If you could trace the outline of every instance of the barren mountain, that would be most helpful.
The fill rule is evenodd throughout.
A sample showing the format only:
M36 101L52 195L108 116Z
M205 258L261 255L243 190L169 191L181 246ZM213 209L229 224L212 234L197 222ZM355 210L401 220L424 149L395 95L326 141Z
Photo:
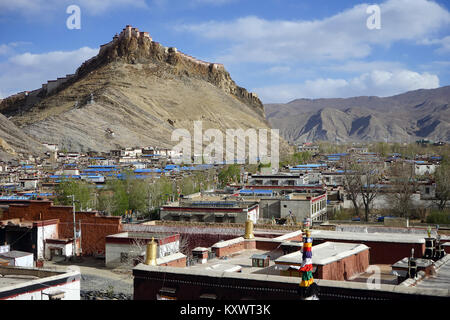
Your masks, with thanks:
M152 146L169 147L179 142L170 140L174 129L183 128L193 132L193 121L202 120L203 129L216 128L223 131L227 129L270 128L264 113L263 105L256 95L236 85L222 65L198 60L180 52L175 48L167 48L155 41L145 32L140 32L135 28L128 26L118 35L114 36L112 41L100 47L99 54L85 62L78 68L75 74L49 82L40 89L11 96L0 102L0 112L12 117L12 121L27 134L43 143L54 143L69 150L78 151L108 151L119 147L140 146Z
M272 126L279 129L282 135L286 140L298 143L306 141L322 140L335 141L375 141L406 142L424 138L433 140L450 141L450 86L433 89L424 89L412 91L390 97L357 97L342 99L297 99L285 104L269 104L265 105L266 116Z
M46 151L42 144L23 133L18 127L4 116L5 115L0 114L0 159L8 160L13 158L17 158L21 154L31 154L38 155L43 153Z

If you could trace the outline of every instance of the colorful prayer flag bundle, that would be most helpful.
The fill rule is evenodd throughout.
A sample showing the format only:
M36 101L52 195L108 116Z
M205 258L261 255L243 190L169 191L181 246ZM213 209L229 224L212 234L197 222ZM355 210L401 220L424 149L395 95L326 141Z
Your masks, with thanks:
M312 256L312 240L310 230L306 230L305 235L303 239L303 245L302 264L300 270L302 279L300 283L300 287L306 288L307 287L314 283L313 275Z

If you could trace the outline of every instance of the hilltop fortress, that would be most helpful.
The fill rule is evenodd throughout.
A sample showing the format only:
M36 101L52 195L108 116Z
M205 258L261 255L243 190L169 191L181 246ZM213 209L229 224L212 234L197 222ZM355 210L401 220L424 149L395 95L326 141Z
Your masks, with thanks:
M199 78L212 84L237 98L254 109L258 114L265 118L263 105L256 94L249 92L244 88L237 86L222 64L203 61L186 54L173 47L166 47L154 41L148 32L142 32L128 24L120 33L115 35L111 41L100 46L99 53L86 61L78 68L74 74L70 74L55 80L50 80L37 90L22 92L11 96L0 101L0 112L8 116L29 110L41 100L64 89L93 71L111 62L121 62L131 64L141 64L152 63L158 65L166 71L181 77L186 76Z
M127 25L122 31L119 35L116 34L111 42L100 46L100 50L99 54L101 54L116 43L123 40L129 40L133 38L139 39L137 41L144 42L148 41L157 46L159 46L163 49L165 54L176 54L183 59L194 64L205 67L212 68L216 70L224 70L223 64L213 63L203 61L186 54L179 51L174 47L167 47L163 46L157 42L154 42L148 32L140 32L137 28Z

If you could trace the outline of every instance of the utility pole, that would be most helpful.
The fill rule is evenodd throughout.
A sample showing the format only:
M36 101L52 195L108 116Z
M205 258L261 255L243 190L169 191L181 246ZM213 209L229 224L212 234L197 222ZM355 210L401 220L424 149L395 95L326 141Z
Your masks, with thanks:
M74 236L73 243L73 256L76 256L76 229L75 212L75 196L73 195L69 196L66 197L70 198L70 197L72 198L73 216L73 232Z
M81 244L82 240L81 236L82 238L81 229L81 220L79 220L79 234L80 244L80 248L79 246L80 250L79 249L80 253L80 257L82 253L82 248Z

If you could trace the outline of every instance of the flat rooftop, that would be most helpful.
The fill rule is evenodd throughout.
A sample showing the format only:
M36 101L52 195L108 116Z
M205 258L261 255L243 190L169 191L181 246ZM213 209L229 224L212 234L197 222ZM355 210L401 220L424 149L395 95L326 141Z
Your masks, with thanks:
M175 235L176 233L155 232L140 232L126 231L128 232L124 232L112 235L108 235L107 237L110 238L122 238L129 239L127 238L138 239L151 240L152 238L157 239L162 239L171 236Z
M349 232L339 231L317 230L311 230L311 237L314 239L334 240L339 241L339 240L360 241L386 242L401 243L418 243L420 244L425 243L425 236L420 234L380 233Z
M253 206L259 202L255 201L239 201L236 199L219 200L215 201L205 200L200 200L194 199L196 200L183 201L170 203L170 204L163 206L163 208L172 208L170 207L179 208L196 208L200 209L205 208L221 208L225 209L230 208L245 208Z
M33 255L33 253L20 251L13 250L8 252L0 253L0 257L7 258L18 258L27 256L32 255Z
M57 271L41 269L33 268L26 268L7 266L0 266L0 291L8 289L12 287L20 286L31 281L47 278L58 276L62 276L71 271L67 269L67 272L63 271Z
M279 271L277 271L273 268L275 265L274 261L272 260L283 253L275 251L269 252L267 250L251 249L247 249L242 251L232 254L224 259L216 258L208 260L206 264L197 264L186 268L193 271L201 271L207 273L213 273L234 272L239 270L243 274L264 273L266 274L279 275ZM261 268L263 267L252 267L252 255L262 255L265 254L272 256L269 262L269 267Z
M312 261L314 265L324 265L340 260L344 258L361 252L370 249L366 245L360 244L345 243L333 242L326 242L312 247ZM275 263L286 264L291 264L300 265L302 262L302 251L297 251L292 253L282 256L275 260Z
M450 295L450 255L448 254L441 259L440 258L441 264L437 270L435 275L427 277L420 281L415 284L415 287L420 288L441 289L445 289L449 290Z
M1 275L0 273L0 288L19 285L33 280L40 279L39 277L30 275Z

